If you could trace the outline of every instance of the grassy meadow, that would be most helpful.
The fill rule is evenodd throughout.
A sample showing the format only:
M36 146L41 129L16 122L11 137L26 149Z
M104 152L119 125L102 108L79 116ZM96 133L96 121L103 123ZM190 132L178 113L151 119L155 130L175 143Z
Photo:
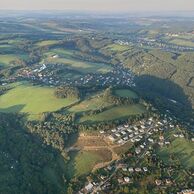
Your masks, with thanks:
M194 42L190 41L191 40L180 39L176 38L178 39L174 39L170 41L170 43L175 44L181 46L183 46L194 47Z
M0 96L0 111L3 112L17 112L28 113L30 119L37 119L39 115L43 112L55 111L61 108L69 105L74 102L76 101L72 99L59 99L54 96L54 90L53 88L37 86L33 86L29 84L25 83L20 83L16 85L4 95Z
M58 41L56 40L43 40L45 41L41 41L35 44L40 47L46 46L50 46L58 43Z
M162 159L166 162L170 163L170 155L174 155L177 160L179 160L182 165L188 168L190 168L194 166L194 142L192 142L183 138L176 138L171 144L169 147L164 147L159 150L159 154Z
M120 97L136 98L138 97L136 93L128 89L118 89L114 91L115 94Z
M107 46L106 49L108 49L112 51L122 52L126 51L130 49L130 46L124 45L115 44L111 44Z
M70 155L71 160L70 161L68 167L68 171L69 177L77 177L91 172L93 168L97 163L110 161L112 157L112 156L111 152L105 149L100 149L102 150L94 150L85 151L87 150L82 150L78 152L71 152Z
M80 118L80 122L95 122L106 121L118 119L125 118L131 115L135 115L144 113L145 112L145 108L141 105L139 104L135 105L137 104L133 105L126 105L116 106L109 109L101 113L95 115L89 116L84 116Z

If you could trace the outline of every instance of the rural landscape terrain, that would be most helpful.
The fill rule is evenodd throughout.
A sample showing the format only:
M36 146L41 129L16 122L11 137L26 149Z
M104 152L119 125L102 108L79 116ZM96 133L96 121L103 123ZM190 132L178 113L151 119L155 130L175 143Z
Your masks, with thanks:
M194 193L194 17L130 17L123 15L117 16L103 15L71 14L57 13L53 14L25 13L21 12L8 15L0 13L0 194L77 194L88 193L111 194L155 194Z

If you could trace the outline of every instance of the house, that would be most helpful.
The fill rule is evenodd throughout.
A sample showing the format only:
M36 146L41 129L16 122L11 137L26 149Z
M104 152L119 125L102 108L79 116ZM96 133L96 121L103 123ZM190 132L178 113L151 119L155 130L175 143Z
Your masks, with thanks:
M124 137L123 140L126 141L128 140L128 137Z
M128 129L126 130L130 133L134 132L130 129Z
M145 147L144 145L140 145L140 146L143 150Z
M155 182L156 185L159 186L163 183L162 182L160 179L156 179Z
M148 171L147 167L143 167L143 171L146 172Z
M136 148L135 151L136 154L140 154L141 153L141 149L140 148Z
M180 136L177 134L173 134L173 136L177 138L178 137Z
M119 184L123 183L123 179L119 178L117 180Z
M118 133L114 134L118 137L122 136Z
M91 184L90 182L89 184L85 186L85 188L88 192L92 190L93 186L92 182Z
M128 168L129 173L130 172L134 172L134 170L131 166L130 168Z
M127 170L127 168L125 167L121 169L123 170L122 171L126 172Z
M162 141L164 140L164 136L162 135L158 138Z
M148 141L152 143L155 141L151 138L148 138Z
M111 134L108 138L113 142L115 141L115 139Z
M169 179L166 179L165 181L167 185L171 185L172 183L173 182Z
M135 135L131 134L130 133L129 138L131 138Z
M124 177L124 181L127 183L131 182L130 181L130 178L128 177Z
M158 145L162 147L164 144L164 142L158 142Z
M135 168L136 173L137 172L141 172L142 171L141 168Z
M122 136L123 135L126 135L126 132L125 131L121 131Z
M124 142L121 138L118 142L118 144L124 144Z

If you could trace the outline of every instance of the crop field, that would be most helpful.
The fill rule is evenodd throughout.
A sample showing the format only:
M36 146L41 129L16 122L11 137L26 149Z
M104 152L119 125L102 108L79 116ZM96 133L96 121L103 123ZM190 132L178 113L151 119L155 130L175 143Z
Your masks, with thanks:
M170 155L174 155L175 158L179 160L181 164L188 168L190 168L194 166L194 153L193 155L194 147L194 142L189 141L183 138L178 138L174 140L169 147L165 147L160 149L159 152L160 157L166 162L171 162L170 159Z
M29 84L19 83L10 90L5 94L1 96L0 97L0 111L3 112L19 112L28 113L29 115L29 119L38 119L40 113L50 111L55 111L61 108L69 105L74 102L76 101L72 99L59 99L54 96L54 89L46 87L34 86L33 86Z
M136 115L141 114L145 112L145 108L141 105L139 104L137 105L128 105L116 106L105 111L101 113L95 115L89 116L85 116L81 117L80 122L91 122L106 121L113 120L117 119L124 118L131 115Z
M137 98L137 94L134 92L128 89L118 89L114 91L115 94L120 97Z

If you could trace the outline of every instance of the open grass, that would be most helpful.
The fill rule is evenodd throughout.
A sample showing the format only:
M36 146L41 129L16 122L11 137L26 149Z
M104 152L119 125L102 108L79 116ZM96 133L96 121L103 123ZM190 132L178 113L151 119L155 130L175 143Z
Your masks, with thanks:
M162 159L166 162L171 162L169 157L170 155L174 155L176 159L180 161L181 164L188 168L194 166L194 142L189 141L183 138L176 138L171 144L169 147L164 147L158 150L158 153Z
M75 176L77 177L81 175L86 174L91 172L93 168L97 163L109 161L111 160L112 155L110 151L106 149L100 149L102 150L98 150L92 151L94 150L86 151L73 152L69 155L71 155L71 160L70 162L71 168L69 168L69 172L72 177Z
M70 55L70 53L67 53L68 52L64 53L63 52L63 56L56 58L49 57L43 61L50 63L56 63L63 64L72 68L73 69L77 70L84 73L95 72L105 73L111 71L112 69L112 67L106 64L102 63L96 63L88 62L76 59L69 57ZM68 57L62 57L66 54L66 55L68 54Z
M114 44L110 44L112 45L109 45L105 48L110 50L113 51L123 52L126 51L130 49L130 46L124 45Z
M80 122L91 122L106 121L118 119L125 118L131 115L135 115L144 113L145 112L145 108L142 105L138 104L136 105L126 105L116 106L105 111L101 113L95 115L89 116L84 116L80 118Z
M131 148L132 144L132 143L128 141L128 142L123 145L119 146L120 147L115 147L114 150L115 153L119 155L121 155L125 153Z
M178 39L174 39L170 41L170 43L175 44L181 46L185 46L194 47L194 42L188 40L180 39L176 38Z
M19 58L18 57L17 55L0 55L0 64L4 66L10 65L9 64L10 62Z
M54 89L52 88L36 86L33 86L29 84L20 83L13 87L15 88L10 90L5 94L1 96L0 97L0 111L3 112L19 112L28 113L30 119L37 119L39 115L43 112L55 111L61 108L69 105L76 101L73 99L59 99L54 96Z
M41 41L36 44L36 45L41 47L44 46L48 46L53 45L59 42L56 40L43 40L45 41Z
M68 111L73 112L82 112L92 110L94 110L98 109L102 107L106 107L111 106L111 104L105 101L101 95L94 95L94 96L81 102L78 104L70 108Z
M115 94L120 97L137 98L137 94L134 92L128 89L118 89L114 91Z

